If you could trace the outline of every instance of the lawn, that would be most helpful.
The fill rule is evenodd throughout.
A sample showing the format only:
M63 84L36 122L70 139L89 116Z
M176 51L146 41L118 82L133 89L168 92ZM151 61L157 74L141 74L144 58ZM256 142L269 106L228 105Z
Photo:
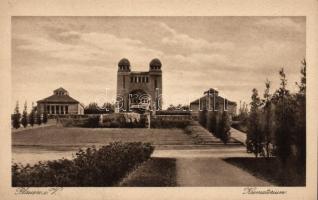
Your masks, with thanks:
M149 142L155 145L158 144L194 144L194 140L181 129L157 129L135 128L133 129L127 128L71 128L59 127L53 126L55 127L48 127L28 130L12 133L12 145L18 145L61 146L80 146L103 145L114 141L129 142Z
M131 173L125 178L123 180L118 186L135 187L167 187L176 186L176 159L172 158L151 158Z
M259 178L267 181L279 186L305 186L305 173L304 170L302 174L292 173L287 174L288 170L287 169L283 169L278 159L273 157L269 158L264 158L225 158L224 160L227 162L244 170Z

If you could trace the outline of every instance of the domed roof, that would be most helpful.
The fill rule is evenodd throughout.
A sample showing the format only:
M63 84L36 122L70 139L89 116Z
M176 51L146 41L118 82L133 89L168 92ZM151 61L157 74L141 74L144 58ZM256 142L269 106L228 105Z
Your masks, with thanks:
M153 67L157 67L161 68L162 65L160 60L157 58L156 58L152 60L149 65L150 65L151 69Z
M130 63L128 59L124 58L120 60L118 64L118 66L130 66Z

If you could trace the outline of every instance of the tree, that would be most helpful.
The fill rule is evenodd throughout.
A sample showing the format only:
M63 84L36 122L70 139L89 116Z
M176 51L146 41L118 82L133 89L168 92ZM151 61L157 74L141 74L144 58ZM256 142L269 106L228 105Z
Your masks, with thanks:
M85 106L84 113L87 114L98 114L102 113L102 109L100 108L96 102L91 102L86 108Z
M103 113L114 113L115 109L115 105L111 103L107 102L105 103L104 103L101 109L102 109Z
M300 71L301 77L300 79L300 83L295 82L299 89L295 96L296 106L295 104L296 109L295 116L296 114L295 120L296 118L295 129L295 136L293 140L294 140L297 147L298 154L297 156L298 166L297 166L299 170L302 170L302 168L305 168L306 160L306 62L305 58L302 62L302 66Z
M46 111L43 113L43 123L46 124L48 120L48 115Z
M265 144L266 154L268 158L270 155L270 151L269 146L271 142L272 144L272 137L273 125L272 120L273 122L272 111L272 96L270 93L270 81L268 80L266 80L265 85L265 89L263 97L264 98L263 101L263 129Z
M227 143L230 137L230 119L228 115L227 111L223 111L222 114L221 119L219 123L219 132L220 130L219 134L220 138L223 142L225 144Z
M37 121L36 119L38 125L41 125L42 123L41 114L38 110L36 113L36 117Z
M22 127L27 127L28 122L27 117L28 117L27 110L27 102L25 102L24 107L23 113L22 115L21 124L24 126Z
M211 111L213 112L209 112L209 119L207 120L210 120L210 124L209 131L213 133L216 137L218 135L217 131L218 131L217 117L218 113L217 111Z
M33 103L32 101L32 106L31 111L29 115L29 122L32 127L34 126L35 122L35 108Z
M17 101L16 105L12 119L12 123L13 127L17 129L20 128L20 123L21 115L19 111L19 102Z
M167 109L169 111L175 110L175 106L172 104L170 104Z
M190 109L189 105L185 105L179 104L175 106L176 105L170 104L168 108L166 109L169 111L186 111L190 110Z
M280 84L280 88L274 93L273 98L273 102L275 105L275 122L276 126L275 133L275 138L277 150L277 154L281 161L285 165L287 160L291 154L292 137L294 134L295 119L294 112L295 112L294 107L294 103L290 92L287 88L287 81L286 76L283 67L279 72L281 82Z
M263 139L264 139L262 131L260 125L260 107L262 104L260 98L259 98L257 89L254 88L252 91L252 95L251 98L252 100L250 104L250 111L248 121L248 125L247 144L251 145L251 149L248 150L250 150L254 153L257 158L260 152L261 152Z

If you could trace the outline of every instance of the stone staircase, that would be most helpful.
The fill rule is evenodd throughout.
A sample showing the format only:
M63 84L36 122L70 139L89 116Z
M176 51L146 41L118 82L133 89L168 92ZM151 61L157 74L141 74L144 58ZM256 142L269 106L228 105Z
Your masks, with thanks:
M229 142L225 144L218 138L216 137L206 129L200 125L197 121L192 121L190 126L185 129L185 134L172 134L166 135L163 133L160 134L160 139L154 140L153 145L158 149L176 149L174 150L181 149L179 150L186 149L231 149L240 148L244 146L238 141L231 138Z
M192 138L193 136L196 140L196 144L205 145L214 145L212 146L219 145L224 145L228 146L233 145L243 145L239 142L231 138L227 144L225 144L218 138L217 138L211 133L206 129L200 125L197 121L192 121L191 124L191 130Z

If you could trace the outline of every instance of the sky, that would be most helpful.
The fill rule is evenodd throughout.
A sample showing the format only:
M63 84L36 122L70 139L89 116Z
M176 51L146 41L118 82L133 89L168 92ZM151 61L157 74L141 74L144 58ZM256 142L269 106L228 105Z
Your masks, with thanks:
M266 79L270 80L272 85L271 92L275 91L279 85L279 78L278 71L284 66L288 81L288 88L292 91L296 91L295 82L300 80L301 60L305 58L306 50L306 17L12 17L12 111L18 100L21 108L26 100L28 105L53 94L53 90L62 87L69 91L69 95L86 105L92 102L102 103L115 100L116 91L117 65L121 58L129 59L133 71L148 71L150 61L154 58L160 59L162 63L163 79L163 106L166 107L171 104L187 104L203 95L203 92L210 88L216 88L220 95L238 103L242 101L249 103L252 89L259 89L259 95L263 94Z

